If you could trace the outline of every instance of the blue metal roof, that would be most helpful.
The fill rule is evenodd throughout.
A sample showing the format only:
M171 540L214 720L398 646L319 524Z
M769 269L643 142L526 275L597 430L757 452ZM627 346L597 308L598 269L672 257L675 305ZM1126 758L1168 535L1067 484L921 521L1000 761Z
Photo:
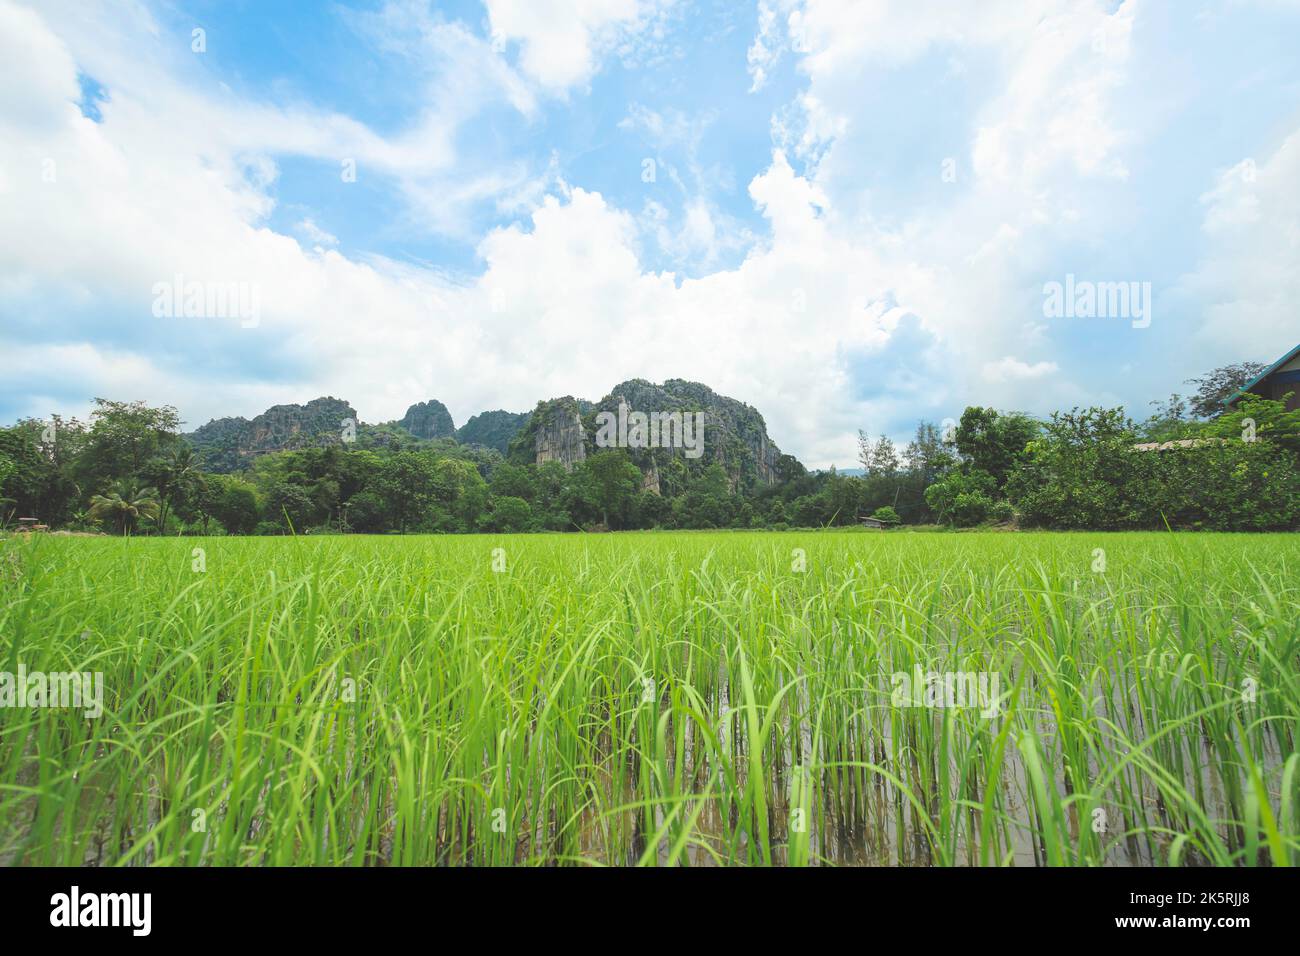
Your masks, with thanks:
M1232 405L1243 395L1250 392L1254 387L1267 378L1288 362L1300 352L1300 344L1298 344L1234 394L1224 401L1224 407Z

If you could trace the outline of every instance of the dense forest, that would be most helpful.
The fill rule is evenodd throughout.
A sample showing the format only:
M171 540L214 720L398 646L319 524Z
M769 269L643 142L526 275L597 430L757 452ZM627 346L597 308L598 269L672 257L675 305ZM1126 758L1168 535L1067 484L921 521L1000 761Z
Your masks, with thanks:
M1222 403L1260 368L1249 363L1210 372L1189 401L1175 394L1139 423L1117 408L1074 409L1045 419L973 406L947 428L921 421L911 442L899 450L889 438L858 438L862 476L808 471L794 459L766 447L761 417L740 415L724 435L735 447L687 467L679 452L594 448L579 460L532 460L544 402L532 416L498 411L476 416L458 433L438 402L414 406L407 418L323 444L240 457L221 437L252 426L211 423L203 443L183 434L176 409L98 399L88 421L27 419L0 431L0 527L13 528L19 516L70 531L145 534L434 533L849 526L870 515L888 525L1143 529L1268 530L1300 527L1300 411L1286 412L1284 403L1247 397L1229 411ZM747 441L764 449L756 474L727 470ZM596 406L570 400L575 422L587 423Z

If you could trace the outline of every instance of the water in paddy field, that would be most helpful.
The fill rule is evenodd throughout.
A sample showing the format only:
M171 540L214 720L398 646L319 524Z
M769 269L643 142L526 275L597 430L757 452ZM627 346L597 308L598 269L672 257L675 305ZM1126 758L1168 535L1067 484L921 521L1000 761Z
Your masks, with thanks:
M1089 560L1092 541L1055 537L852 540L805 536L812 574L792 576L783 545L769 556L743 536L690 547L677 538L530 539L511 554L509 575L474 571L474 541L208 542L208 576L191 576L188 541L57 542L25 564L0 613L27 653L70 663L90 655L106 671L106 719L98 723L50 710L0 712L0 863L422 865L1017 865L1234 865L1277 862L1267 829L1295 843L1297 794L1284 792L1298 724L1294 598L1284 559L1261 581L1226 570L1245 566L1228 550L1210 569L1164 562L1144 537L1113 537L1110 578L1079 578L1072 555ZM986 716L979 705L898 703L890 681L914 670L997 675L1002 709ZM190 830L194 808L206 811L207 831ZM1242 695L1243 678L1258 684L1258 697ZM1138 554L1125 577L1124 546ZM358 696L339 698L346 677ZM1263 538L1240 542L1253 555Z
M931 866L939 863L918 810L886 776L860 768L802 773L817 780L818 799L806 818L811 848L810 864L862 866ZM1126 835L1111 837L1097 863L1108 866L1148 866L1162 864L1167 855L1178 821L1167 813L1159 791L1150 780L1135 774L1122 794L1117 787L1107 828ZM747 852L753 837L740 823L733 806L710 793L707 784L720 770L698 747L693 725L685 731L684 772L696 796L686 802L695 811L691 843L684 852L688 866L713 866L733 862L726 849L732 844ZM1009 747L997 778L997 832L987 864L1041 866L1048 862L1036 831L1040 825L1028 795L1030 786L1023 757ZM638 811L612 815L588 810L580 819L579 856L607 863L633 865L645 858L649 837L664 824L664 810L655 808L652 826ZM774 768L776 783L770 787L768 821L772 864L788 864L792 820L791 793L792 767L813 765L811 733L806 723L794 728L787 720L785 762ZM1223 820L1232 816L1224 784L1216 769L1212 742L1202 735L1194 740L1179 738L1173 743L1197 758L1188 763L1197 777L1183 782L1201 796L1201 807L1209 818ZM953 865L979 865L983 810L972 806L959 814L965 824L952 837ZM895 762L887 724L879 737L862 736L863 752L904 780L924 777L914 755ZM1261 762L1276 782L1283 754L1276 737L1270 737ZM629 774L620 793L606 792L605 806L634 805L639 799ZM1096 821L1073 806L1068 809L1069 838L1078 840L1080 827L1093 827ZM1035 730L1049 744L1056 728L1053 717L1041 714ZM723 680L714 701L717 714L729 713L729 684ZM652 858L660 865L670 864L670 839L662 838ZM743 782L748 763L740 743L733 756L733 769ZM630 835L620 853L610 854L612 831ZM1135 707L1113 709L1123 721L1141 722ZM1053 777L1059 793L1070 792L1065 775L1058 767ZM1191 850L1182 859L1186 865L1207 864L1203 857ZM531 846L521 846L517 862L536 861ZM925 794L931 810L938 805L937 788ZM1230 826L1221 829L1230 845L1237 838ZM830 764L840 757L823 749L822 760ZM1088 768L1095 779L1102 767L1093 760ZM984 799L981 792L968 794L973 803ZM954 762L948 767L954 779L958 770Z

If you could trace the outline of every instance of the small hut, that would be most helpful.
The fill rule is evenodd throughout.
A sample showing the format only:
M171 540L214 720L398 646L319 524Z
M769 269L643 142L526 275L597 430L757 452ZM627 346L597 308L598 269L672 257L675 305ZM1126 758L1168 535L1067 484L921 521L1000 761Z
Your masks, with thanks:
M1300 409L1300 345L1297 345L1257 376L1224 402L1225 407L1230 408L1249 393L1268 399L1280 400L1288 393L1293 393L1286 406L1288 411Z

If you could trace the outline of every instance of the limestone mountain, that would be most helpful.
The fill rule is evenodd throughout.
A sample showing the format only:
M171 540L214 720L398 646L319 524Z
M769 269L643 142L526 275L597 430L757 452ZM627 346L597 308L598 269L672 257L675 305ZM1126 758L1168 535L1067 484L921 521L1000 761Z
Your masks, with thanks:
M619 444L643 473L646 488L658 493L675 494L697 473L715 463L723 469L733 490L772 485L802 470L795 459L782 453L768 435L762 415L752 406L719 394L703 384L672 378L659 385L638 378L618 384L601 401L592 404L569 396L540 402L509 446L509 459L519 463L558 461L568 470L600 449L596 443L602 411L617 418L621 404L625 413L703 415L704 431L698 457L678 442L677 447L633 447L621 440ZM673 444L659 436L663 445Z
M416 438L425 439L453 438L456 431L452 417L443 403L434 399L409 406L402 419L397 422Z
M628 454L644 475L647 488L661 493L676 494L692 476L715 463L726 473L732 490L749 490L777 483L799 468L794 458L783 454L767 433L765 421L756 408L740 401L717 393L704 384L680 379L668 379L660 386L640 378L617 384L596 406L589 418L594 442L598 415L602 412L618 417L620 405L626 406L626 413L680 413L684 416L702 412L704 432L697 457L679 444L675 447L627 447ZM660 435L660 446L670 444L665 436Z
M346 421L357 422L357 413L348 402L328 396L311 400L304 405L292 404L276 405L254 418L230 417L212 420L186 436L205 468L215 472L233 472L248 467L257 456L271 452L342 443Z
M331 397L316 398L303 405L278 405L253 418L231 417L213 420L186 436L206 470L229 473L247 469L255 458L266 453L338 444L355 438L355 448L397 450L451 442L478 448L483 456L503 455L516 464L541 464L556 460L568 471L601 449L597 444L602 412L614 418L636 414L656 417L675 416L680 423L693 425L697 412L704 417L699 445L688 447L664 435L637 448L638 440L622 434L614 446L622 448L643 473L646 490L674 496L705 469L718 464L732 489L749 491L778 483L802 472L802 466L790 456L783 455L767 433L763 416L749 404L718 394L704 384L673 378L658 385L641 378L618 383L599 403L568 396L539 401L533 412L486 411L474 416L457 431L445 405L434 398L411 405L402 419L375 425L363 424L349 402Z
M331 397L320 397L303 405L291 404L273 406L255 418L229 417L214 420L185 435L206 469L218 473L236 472L248 468L256 457L268 453L344 443L354 437L357 448L396 449L425 441L454 440L454 423L444 404L435 399L411 405L401 420L373 425L362 423L350 403ZM345 422L353 423L350 431Z
M527 423L530 417L528 412L515 413L501 410L491 410L474 415L456 431L455 437L458 442L469 445L478 445L496 450L503 454L507 453L510 441Z
M594 407L591 402L568 396L559 398L540 401L524 426L509 442L507 457L513 462L542 464L549 461L559 461L568 471L587 457L586 438L582 416Z

